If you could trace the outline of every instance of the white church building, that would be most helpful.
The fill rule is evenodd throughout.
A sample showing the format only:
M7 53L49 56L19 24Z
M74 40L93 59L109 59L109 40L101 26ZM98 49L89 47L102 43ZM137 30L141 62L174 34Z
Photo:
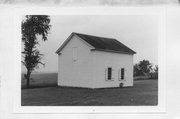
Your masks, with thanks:
M91 88L103 88L118 87L122 87L133 86L133 56L135 52L117 40L113 38L108 38L102 37L83 34L73 32L70 35L60 47L56 52L58 55L58 86L78 87Z

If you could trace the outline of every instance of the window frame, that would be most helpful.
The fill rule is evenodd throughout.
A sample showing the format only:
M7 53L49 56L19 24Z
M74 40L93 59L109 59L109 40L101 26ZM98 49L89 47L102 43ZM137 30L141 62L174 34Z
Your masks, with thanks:
M120 72L121 72L120 78L121 80L125 80L125 68L121 68ZM123 72L122 73L122 71L123 71Z
M78 60L77 53L77 49L79 48L75 47L72 47L72 61L75 62Z
M108 81L113 81L113 76L112 78L113 72L113 68L111 67L109 67L105 69L105 80ZM109 68L110 70L110 71L108 74ZM109 73L110 73L110 79L109 77Z
M107 80L112 80L112 67L108 67L107 70Z
M125 68L122 68L118 69L118 79L119 81L123 80L127 80L125 78L125 70L126 72ZM122 79L122 76L122 69L124 69L124 75Z

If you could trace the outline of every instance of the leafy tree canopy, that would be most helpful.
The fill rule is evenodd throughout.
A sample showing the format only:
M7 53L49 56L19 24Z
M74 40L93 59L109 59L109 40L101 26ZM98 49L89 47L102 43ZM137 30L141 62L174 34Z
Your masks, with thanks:
M152 64L147 60L143 60L141 61L137 64L134 65L134 75L137 76L144 75L148 75L151 71L152 73Z
M37 50L37 46L39 43L38 36L40 36L42 37L42 41L46 41L47 40L47 36L49 32L51 25L49 25L50 21L50 20L49 16L45 15L26 15L25 18L26 19L22 21L22 40L24 44L24 51L22 52L24 59L22 62L26 68L27 70L27 74L26 72L25 77L27 80L27 87L29 87L29 82L30 76L32 72L35 68L38 68L38 64L40 64L45 65L41 61L43 54L42 55L38 49Z

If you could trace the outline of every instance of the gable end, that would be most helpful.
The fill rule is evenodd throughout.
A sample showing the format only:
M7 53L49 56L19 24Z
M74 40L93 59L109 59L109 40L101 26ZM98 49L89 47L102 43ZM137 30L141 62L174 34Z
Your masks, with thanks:
M93 46L85 41L77 35L75 33L71 33L71 34L63 43L58 49L56 52L58 54L62 54L60 53L63 49L69 42L72 38L73 36L77 36L79 40L81 40L83 43L92 48L95 48Z

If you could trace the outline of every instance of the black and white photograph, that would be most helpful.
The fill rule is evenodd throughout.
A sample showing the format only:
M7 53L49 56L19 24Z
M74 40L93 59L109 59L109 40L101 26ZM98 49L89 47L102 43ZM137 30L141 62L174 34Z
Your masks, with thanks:
M180 3L175 0L160 0L156 1L152 0L139 0L133 1L127 0L118 1L114 0L96 1L66 0L55 0L51 2L48 0L30 0L21 2L21 0L4 0L0 6L0 66L0 96L0 119L47 119L51 118L56 119L62 118L71 119L113 119L145 119L179 119L180 116L179 111L180 107L179 102L180 97L179 92L179 62L180 58L178 55L179 48L180 9L175 6ZM98 5L100 6L89 7L92 5ZM29 6L26 6L26 1ZM59 7L55 6L56 3Z
M154 15L26 15L22 17L22 23L21 27L22 39L21 93L21 106L157 106L158 104L158 17Z

